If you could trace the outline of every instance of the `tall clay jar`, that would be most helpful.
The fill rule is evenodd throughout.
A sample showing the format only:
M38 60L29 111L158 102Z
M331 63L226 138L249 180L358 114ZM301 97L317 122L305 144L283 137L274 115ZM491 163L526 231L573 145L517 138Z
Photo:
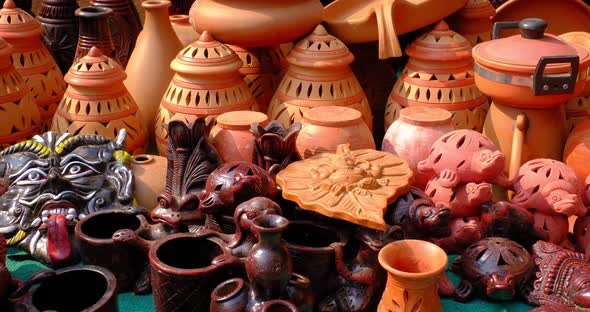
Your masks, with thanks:
M363 121L361 113L353 108L334 106L320 106L303 112L302 128L296 140L296 148L299 156L303 159L322 153L336 153L337 145L349 143L351 150L370 148L368 149L375 149L375 143L372 134L368 127Z
M138 205L151 210L158 206L158 196L165 193L167 165L167 158L162 156L143 154L132 156L131 163L131 167L133 174L133 193Z
M240 161L245 161L252 162L254 149L254 135L250 132L251 124L257 123L264 127L268 124L268 117L262 113L251 111L236 111L224 113L217 117L217 125L212 129L210 134L211 142L215 147L223 162Z
M378 256L379 263L387 272L387 283L377 310L378 312L399 311L434 312L443 311L438 293L437 281L447 265L447 255L441 248L430 242L419 240L400 240L389 244L382 248Z
M96 47L100 49L104 55L113 58L118 62L114 43L112 37L110 22L110 18L113 14L113 10L109 8L97 7L83 7L76 10L75 13L79 20L79 30L77 46L74 61L75 62L80 58L88 54L88 53L92 47Z
M169 16L171 24L183 47L188 45L195 41L199 39L199 34L193 29L189 22L189 15L177 14L179 15L173 15Z
M439 108L419 107L408 107L400 110L400 118L393 123L386 132L382 145L382 150L396 155L408 162L408 164L414 173L415 179L413 185L421 189L425 189L427 182L431 179L433 174L422 174L418 172L417 167L418 162L427 158L431 151L432 144L445 134L456 129L455 125L452 121L452 114L448 111Z
M154 121L161 100L174 73L170 67L170 63L182 48L182 44L172 28L168 14L168 9L171 5L170 1L148 0L141 3L146 13L144 27L137 38L136 45L127 65L126 72L128 77L125 84L130 93L138 104L142 119L150 134L154 132Z

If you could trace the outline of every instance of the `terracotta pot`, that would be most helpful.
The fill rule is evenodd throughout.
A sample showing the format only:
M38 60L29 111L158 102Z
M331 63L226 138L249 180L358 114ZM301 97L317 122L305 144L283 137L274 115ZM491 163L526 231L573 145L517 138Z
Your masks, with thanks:
M49 127L57 106L66 88L62 74L48 50L41 41L40 36L43 32L41 25L30 15L21 9L17 8L13 0L6 0L0 12L0 35L14 48L11 58L17 71L29 86L32 94L39 109L43 125L40 131L45 132Z
M97 47L106 55L118 61L114 43L112 37L110 19L113 14L113 10L109 8L95 7L83 7L76 10L75 13L79 20L79 35L74 59L74 63L80 58L88 54L88 53L92 47Z
M217 124L211 131L210 136L210 140L219 154L223 162L239 161L240 160L252 162L254 149L254 135L250 132L251 124L257 123L263 127L268 124L268 117L262 113L250 111L236 111L224 113L217 117Z
M1 98L0 103L1 108L0 113L0 120L4 121L0 126L0 147L5 148L11 145L31 137L39 132L41 125L41 117L33 96L30 91L30 87L26 84L11 62L10 57L12 53L12 49L3 38L0 41L0 77L2 82L0 84L0 94Z
M138 107L123 83L127 75L115 60L106 56L97 48L93 47L86 56L81 58L74 64L64 79L69 85L63 98L60 103L53 121L52 130L59 133L96 134L115 139L120 131L126 131L126 150L133 154L145 153L147 138L147 132L139 114Z
M206 30L198 40L181 50L170 66L176 72L161 100L155 124L157 145L160 155L165 155L165 146L168 133L165 126L172 120L179 120L188 124L201 117L214 117L230 111L236 111L247 110L255 108L255 100L246 84L242 79L238 71L243 64L233 50L211 37Z
M295 305L288 301L280 299L277 299L269 301L263 303L258 311L263 312L296 312L300 311Z
M304 112L303 117L302 128L297 138L296 143L297 152L302 159L308 158L321 153L335 153L338 145L348 143L352 150L368 148L375 149L375 144L370 131L362 119L361 113L351 108L332 106L321 106Z
M318 25L313 32L298 43L291 51L287 57L289 67L269 105L268 116L273 120L277 120L288 126L295 122L301 121L303 113L312 108L322 106L338 106L354 108L360 111L367 126L372 130L373 118L367 98L360 84L349 66L354 61L354 56L339 39L327 33L323 26Z
M453 113L453 120L458 129L468 129L481 132L489 105L487 97L479 91L475 84L473 69L473 61L471 55L471 46L468 40L450 29L444 21L440 21L433 29L417 39L405 50L409 57L408 63L391 91L385 110L385 129L398 119L400 110L405 107L418 106L434 107L446 109Z
M133 172L133 193L138 205L149 210L153 209L158 206L158 197L165 192L166 186L167 158L160 156L144 154L132 156L131 164L131 168Z
M180 41L183 47L185 47L190 44L198 40L199 35L192 27L189 22L189 15L177 14L179 15L173 15L169 16L171 23L173 29Z
M136 45L127 65L126 70L128 77L125 84L131 95L139 106L143 123L152 137L154 129L154 122L159 104L174 73L170 67L170 63L178 52L183 48L171 25L167 12L171 4L170 1L150 0L141 3L146 12L144 28L137 38Z
M434 142L447 133L455 130L455 125L451 121L452 114L445 110L437 108L421 107L410 107L400 110L400 118L391 125L387 131L383 140L381 150L392 153L407 161L415 176L413 185L421 189L425 189L427 182L434 176L431 174L422 174L417 171L417 166L418 162L427 158Z
M429 242L418 240L401 240L389 244L381 249L378 259L380 264L388 273L386 288L378 307L378 312L397 311L443 311L437 291L437 281L447 265L447 255L441 248Z
M319 0L289 0L278 2L271 0L258 0L254 1L234 0L199 0L194 3L190 10L191 23L197 32L201 33L206 30L219 40L225 43L246 47L259 47L274 46L279 44L293 41L310 32L314 27L322 22L323 6Z
M446 19L451 29L466 38L472 46L474 46L482 42L491 40L491 36L493 25L492 20L496 13L495 8L489 0L468 0L463 8L447 18Z
M245 312L248 305L250 286L240 278L233 278L220 284L212 291L211 296L210 312Z
M590 174L590 169L588 165L588 160L590 156L590 118L586 117L584 121L580 122L568 136L563 155L563 161L571 168L575 171L578 178L581 181L585 180Z
M577 124L587 119L590 115L590 83L586 83L585 89L579 97L573 98L566 102L565 107L566 116L569 130L572 131ZM563 34L559 36L562 40L580 45L587 49L590 49L590 34L586 32L577 31ZM586 79L590 79L587 75Z

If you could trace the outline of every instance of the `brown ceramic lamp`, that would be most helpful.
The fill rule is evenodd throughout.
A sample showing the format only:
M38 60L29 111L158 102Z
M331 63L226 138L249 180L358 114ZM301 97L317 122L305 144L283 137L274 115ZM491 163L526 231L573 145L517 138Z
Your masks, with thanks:
M450 28L465 37L470 43L473 46L482 42L491 40L491 35L493 24L492 20L496 13L495 9L489 0L468 0L466 5L461 9L446 19Z
M251 124L256 123L264 127L268 124L268 117L262 113L251 111L235 111L224 113L217 117L217 124L211 131L210 136L210 140L219 154L223 162L239 161L240 160L251 162L253 161L254 143L254 135L250 132Z
M193 28L190 24L188 15L179 14L177 15L173 15L169 16L172 27L183 47L184 47L198 40L199 35Z
M443 108L453 113L453 120L458 129L468 129L481 131L489 105L487 97L479 91L475 84L473 76L473 61L471 55L471 45L465 38L450 29L444 21L440 21L432 30L419 37L405 50L409 57L408 63L394 86L385 109L385 126L386 130L399 116L399 112L403 107L420 106Z
M181 120L188 124L200 117L214 117L226 112L252 109L255 104L255 100L246 84L241 77L238 70L242 67L242 63L234 51L227 46L214 39L206 30L198 40L181 50L170 66L176 72L161 100L160 107L156 120L156 137L159 154L164 156L167 135L166 126L171 120Z
M8 42L13 48L11 59L17 71L29 86L32 94L39 109L43 125L42 132L48 129L58 104L66 88L61 71L53 59L49 51L41 41L40 37L43 32L41 25L30 15L21 9L17 8L13 0L6 0L0 12L0 36Z
M65 79L69 86L57 109L51 129L59 133L96 134L111 138L116 138L120 130L125 129L127 133L126 148L130 153L137 154L145 152L147 137L147 132L139 116L138 108L134 100L125 87L123 83L126 77L125 72L115 60L106 56L97 48L93 47L87 55L76 62L70 69Z
M590 83L586 83L586 87L580 96L573 98L566 102L565 107L566 116L569 129L573 130L577 123L584 121L590 116ZM571 32L560 35L559 38L565 40L563 41L574 43L582 46L588 50L590 50L590 35L588 32ZM586 78L590 79L587 74Z
M268 116L273 120L277 120L288 126L301 120L304 111L320 106L342 106L354 108L360 111L367 126L372 130L372 113L366 96L360 84L349 66L354 61L354 56L340 40L328 33L322 25L318 25L311 34L299 42L291 51L287 57L289 67L269 105Z

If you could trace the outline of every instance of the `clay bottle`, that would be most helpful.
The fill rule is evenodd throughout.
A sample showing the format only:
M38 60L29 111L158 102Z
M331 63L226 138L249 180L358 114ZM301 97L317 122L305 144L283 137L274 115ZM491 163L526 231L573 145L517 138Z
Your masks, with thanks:
M172 15L169 17L173 28L176 34L181 42L183 47L185 47L190 44L198 40L199 35L192 27L189 22L189 16L180 14L178 15Z
M88 53L92 47L96 47L101 50L103 54L113 58L118 61L115 51L115 47L112 38L109 18L113 14L113 10L109 8L97 7L84 7L76 10L75 13L79 20L79 33L77 46L74 61L75 62L80 58L88 54Z

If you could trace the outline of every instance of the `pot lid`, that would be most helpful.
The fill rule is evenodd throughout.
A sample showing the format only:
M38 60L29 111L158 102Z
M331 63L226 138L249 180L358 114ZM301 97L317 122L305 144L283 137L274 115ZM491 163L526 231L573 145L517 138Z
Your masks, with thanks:
M287 57L287 61L291 64L304 67L312 67L316 68L335 67L347 66L354 61L354 57L344 43L337 38L329 34L322 25L318 25L311 34L300 41L291 51Z
M268 116L264 113L252 111L232 111L221 114L217 118L217 126L220 128L230 130L248 130L251 128L251 124L255 123L259 124L264 127L268 122Z
M171 64L171 68L178 73L183 73L195 75L213 75L237 73L243 64L236 53L228 46L216 40L210 35L208 31L203 31L199 39L181 50Z
M119 64L115 60L104 55L100 49L96 47L92 47L86 56L81 58L71 66L64 78L66 82L72 85L96 87L101 86L112 86L118 83L123 83L127 76Z
M5 0L2 10L0 8L0 36L6 39L14 39L40 36L43 32L43 28L32 16L23 10L17 7L13 0Z
M568 43L551 34L544 34L548 24L542 19L534 18L530 18L517 22L508 22L496 23L494 26L494 32L498 32L502 29L507 28L519 28L521 34L500 39L496 39L478 44L473 50L473 56L478 63L499 70L527 73L533 73L541 57L574 56L579 56L580 61L580 65L589 61L589 53L583 47L573 44ZM571 66L569 63L555 63L547 65L546 72L551 73L565 72L570 70Z
M448 23L441 20L436 24L432 30L424 34L410 44L406 51L409 57L415 59L440 62L449 61L471 61L471 45L467 39L459 34L449 29Z

